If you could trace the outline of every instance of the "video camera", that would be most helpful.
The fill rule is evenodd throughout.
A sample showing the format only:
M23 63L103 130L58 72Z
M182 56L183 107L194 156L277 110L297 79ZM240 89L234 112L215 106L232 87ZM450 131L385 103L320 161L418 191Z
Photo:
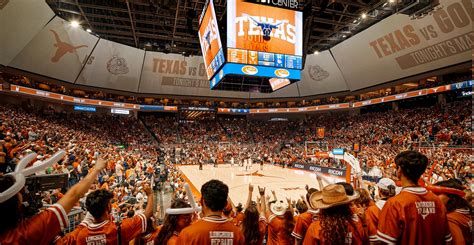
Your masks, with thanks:
M50 190L59 188L63 189L67 188L68 184L68 174L49 174L47 175L34 175L26 178L25 188L22 192L23 197L25 206L24 209L24 213L25 217L30 217L36 214L43 207L42 200L42 192Z

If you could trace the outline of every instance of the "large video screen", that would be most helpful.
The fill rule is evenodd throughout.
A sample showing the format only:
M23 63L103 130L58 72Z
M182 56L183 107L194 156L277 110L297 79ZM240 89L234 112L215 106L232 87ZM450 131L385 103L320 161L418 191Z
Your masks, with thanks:
M207 74L209 80L225 61L225 58L223 54L222 45L219 32L213 1L209 0L209 4L204 9L203 15L201 16L200 21L199 31L198 33L203 56Z
M292 69L302 69L302 56L303 52L302 43L303 38L302 23L302 12L257 4L240 0L227 0L227 61L231 63L236 63Z

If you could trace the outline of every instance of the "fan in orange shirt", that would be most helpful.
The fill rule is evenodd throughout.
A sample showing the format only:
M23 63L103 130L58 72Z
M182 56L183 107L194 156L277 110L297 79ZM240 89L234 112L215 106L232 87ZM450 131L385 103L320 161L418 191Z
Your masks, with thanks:
M267 195L266 206L266 216L268 227L268 237L267 244L272 245L276 244L280 245L289 244L294 244L294 239L291 235L292 230L293 232L295 222L293 217L293 213L289 207L289 203L282 200L278 200L270 202L269 198ZM276 198L274 191L273 193L275 200Z
M377 228L379 219L378 218L381 211L387 200L395 195L395 182L388 178L381 178L377 184L378 188L378 191L380 199L372 206L370 206L366 209L365 214L368 230L368 234L370 242L377 242Z
M110 201L113 197L113 194L106 190L100 189L88 194L86 201L86 207L90 217L85 219L75 230L59 240L56 244L88 244L92 243L97 244L118 244L117 224L112 223L110 214L112 209ZM150 187L147 184L143 189L146 193L148 198L147 205L143 214L136 215L131 218L127 218L122 221L120 225L121 231L120 236L121 244L127 244L136 237L147 230L147 219L152 215L154 202L153 199L153 194Z
M137 240L139 240L138 244L136 242L135 244L140 245L140 244L149 245L159 244L160 243L155 243L155 240L158 235L160 231L160 227L156 227L154 223L155 223L153 218L152 217L147 220L147 231L141 235L141 239L137 239L134 241L137 242Z
M291 235L295 238L295 244L298 245L302 244L304 238L308 229L312 222L316 220L320 210L312 210L309 205L310 201L310 195L320 190L314 188L310 188L307 184L304 189L307 191L306 196L301 195L301 199L307 207L307 211L301 213L297 218L295 223L295 227ZM321 176L317 175L318 183L321 188L324 186Z
M157 236L153 244L172 245L177 244L178 236L181 231L185 228L191 224L192 217L192 213L187 214L180 214L176 215L172 214L166 214L163 225L160 227L160 231ZM186 202L182 199L176 198L171 205L171 209L182 208L188 208L192 206Z
M449 223L449 227L453 238L453 244L473 244L472 233L473 235L472 216L472 208L469 202L463 198L465 194L463 190L463 186L455 180L451 179L450 180L438 182L430 190L437 194L445 206L448 212L447 217Z
M246 244L251 245L261 245L264 239L267 225L266 222L266 218L262 215L265 214L264 190L259 188L261 196L256 199L258 199L256 203L252 201L253 186L249 183L249 190L248 197L246 205L245 212L242 216L243 220L238 225L242 231Z
M354 214L351 209L351 202L359 198L359 193L355 191L353 195L347 195L343 186L339 184L331 184L324 187L322 191L316 192L311 195L309 204L312 209L320 209L318 219L310 225L306 233L303 243L304 245L321 244L366 244L368 240L364 231L362 223L358 216Z
M227 185L218 180L210 180L201 187L201 193L202 197L201 202L203 218L195 223L182 230L179 236L177 244L188 245L215 244L225 244L244 245L244 238L239 228L222 216L222 212L227 203L228 192L229 190Z
M0 204L0 210L2 210L2 222L0 222L0 240L2 244L50 244L59 233L63 229L68 226L69 223L67 214L78 200L88 191L90 186L96 179L99 173L105 166L106 161L99 159L95 167L96 171L91 171L86 177L76 184L55 204L51 207L26 220L20 218L22 215L20 205L22 202L22 196L19 192L18 194ZM15 183L15 179L10 175L0 176L0 191L3 192Z
M385 222L379 222L377 230L378 239L383 242L391 244L441 244L450 243L452 239L446 214L446 209L439 198L431 192L429 192L423 187L418 186L418 182L421 176L425 171L428 164L428 158L419 152L413 151L407 151L399 153L395 158L395 163L397 166L397 176L401 181L403 189L399 194L389 199L385 204L379 216L379 220L383 220Z
M240 202L235 208L235 212L236 212L235 216L232 221L236 226L240 226L244 218L243 209L242 205Z
M295 207L299 210L303 208L299 208L300 205L304 205L305 208L306 206L306 211L302 211L298 217L297 217L294 229L291 235L295 237L296 243L297 245L302 244L304 238L307 230L311 224L317 217L319 210L315 210L309 209L308 208L305 203L299 200ZM311 192L307 192L309 193L308 198L312 193L317 191L317 189L311 188ZM301 197L304 198L304 196ZM308 202L309 204L309 199Z

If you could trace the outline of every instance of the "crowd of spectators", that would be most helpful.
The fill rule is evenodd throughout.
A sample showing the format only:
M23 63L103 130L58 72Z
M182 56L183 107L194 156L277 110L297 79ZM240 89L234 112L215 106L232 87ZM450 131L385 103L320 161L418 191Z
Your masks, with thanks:
M170 144L171 149L178 148L179 152L169 151L176 163L189 164L219 160L228 163L232 160L238 164L251 157L255 162L263 161L276 164L308 163L328 167L345 168L345 164L331 159L314 158L315 151L329 151L333 148L352 149L353 143L358 143L362 150L356 153L362 168L367 175L375 166L378 173L387 173L396 154L406 149L419 149L430 157L430 163L436 166L433 170L436 176L441 176L442 171L447 178L466 174L472 162L469 152L472 140L471 100L462 100L449 103L442 107L437 105L394 111L374 112L356 115L349 113L329 113L314 115L298 121L248 121L243 118L221 118L201 122L179 124L179 130L172 130L173 135L163 135L163 129L153 131L162 138L182 139L181 143L163 141L164 145ZM325 129L325 139L320 139L316 132L321 127ZM159 125L170 125L177 118L168 118L169 122L160 121ZM155 118L150 124L157 125Z
M59 222L63 227L69 221L61 214L76 206L87 210L75 230L62 236L22 232L13 232L20 219L9 217L13 223L0 227L0 240L8 244L18 237L35 234L38 244L50 243L54 237L56 243L71 244L78 240L95 239L102 241L100 237L94 237L96 227L102 227L101 232L107 233L106 241L116 243L118 239L137 242L174 241L178 244L198 244L232 240L237 244L288 244L298 243L313 244L315 240L333 245L342 241L366 244L371 241L416 243L426 241L418 236L391 226L380 226L367 219L366 213L375 201L385 200L390 208L399 205L410 205L389 194L379 194L391 190L390 185L367 183L374 188L349 191L336 185L326 185L320 193L308 187L308 195L297 201L269 199L259 187L260 196L255 202L250 198L244 208L227 207L228 186L218 181L211 181L202 187L201 220L192 214L167 215L161 228L156 226L159 214L152 212L154 200L150 186L153 182L160 189L169 187L173 194L173 208L188 208L190 199L184 188L185 180L176 167L177 164L234 163L253 162L290 166L295 163L313 164L327 167L344 168L343 162L313 156L313 150L324 151L340 147L351 149L353 143L360 143L361 151L355 153L367 175L377 172L383 177L399 181L408 188L418 184L418 178L427 183L458 190L466 194L462 195L454 191L437 193L442 199L431 196L423 202L434 202L437 208L425 207L431 221L446 225L446 213L439 207L450 204L449 200L458 200L459 207L448 207L448 221L450 213L471 214L471 206L460 200L466 200L473 186L472 171L472 131L471 100L463 100L443 105L386 112L325 114L309 116L302 120L284 122L250 121L240 118L218 118L191 122L178 120L174 117L142 116L141 121L131 117L120 117L109 115L59 112L48 109L39 112L8 105L0 105L0 172L5 173L13 171L20 159L32 152L38 153L37 160L42 161L61 149L66 150L66 156L57 163L37 174L67 174L68 186L40 193L44 205L49 206L50 212L39 213L50 218L66 219ZM378 214L397 223L404 217L400 210L387 211L379 206ZM443 228L439 232L447 242L453 234L458 239L470 239L461 232ZM320 203L326 195L338 195L354 202ZM0 191L4 191L13 180L3 173L0 177ZM116 237L117 227L111 220L122 221L123 236ZM326 130L324 139L317 138L317 129L322 127ZM225 230L210 238L203 235L221 228ZM310 222L319 209L321 222ZM366 223L372 224L372 233L364 231ZM308 142L315 142L312 150L308 151ZM27 229L41 229L36 225L29 225ZM399 154L407 149L415 149L404 155ZM355 221L354 226L340 227ZM408 192L415 195L418 188Z

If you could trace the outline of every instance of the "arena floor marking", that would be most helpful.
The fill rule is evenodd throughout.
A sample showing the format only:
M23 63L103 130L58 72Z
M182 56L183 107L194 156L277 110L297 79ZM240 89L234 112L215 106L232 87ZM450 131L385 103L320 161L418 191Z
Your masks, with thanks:
M229 194L233 203L237 205L239 203L245 204L248 193L248 184L251 183L254 185L253 200L257 200L258 190L257 186L266 187L266 194L271 195L271 190L275 190L278 199L282 199L289 197L293 200L297 199L306 194L305 185L307 184L313 188L321 189L318 184L314 173L302 170L282 168L278 166L269 165L265 165L263 170L260 170L260 165L254 165L251 169L246 171L245 168L234 165L224 164L219 164L217 169L210 165L204 165L203 170L199 170L199 165L182 165L178 167L184 175L186 180L198 191L204 183L211 179L218 179L229 185ZM342 178L328 177L332 182L344 181Z

